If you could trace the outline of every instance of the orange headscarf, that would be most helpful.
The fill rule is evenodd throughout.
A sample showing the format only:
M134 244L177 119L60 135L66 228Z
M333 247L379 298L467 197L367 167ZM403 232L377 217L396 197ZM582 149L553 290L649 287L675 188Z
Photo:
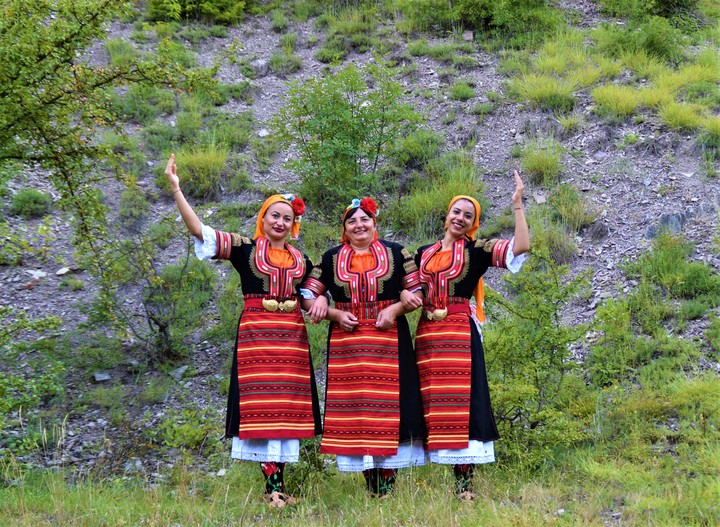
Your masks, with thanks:
M471 202L475 209L475 217L471 228L466 232L465 236L471 241L475 240L475 235L479 227L479 220L481 212L481 208L479 203L475 198L465 195L459 195L452 198L447 210L449 212L453 204L457 201L463 199ZM483 306L484 296L484 283L482 278L480 278L477 283L473 293L476 300L476 316L480 322L485 322L486 318L484 314ZM445 227L447 230L447 221Z
M285 195L275 194L266 199L259 211L257 216L255 233L253 239L257 239L258 237L265 236L263 221L264 216L271 205L279 202L289 204L293 210L294 222L292 226L290 235L291 239L297 239L299 235L301 215L296 214L292 201L296 199L293 195Z
M377 206L375 202L372 198L364 198L361 200L357 198L354 198L350 205L346 209L343 216L341 224L342 230L341 243L350 243L345 233L344 224L350 212L360 208L374 220L375 224L374 240L378 240L378 236L376 220Z

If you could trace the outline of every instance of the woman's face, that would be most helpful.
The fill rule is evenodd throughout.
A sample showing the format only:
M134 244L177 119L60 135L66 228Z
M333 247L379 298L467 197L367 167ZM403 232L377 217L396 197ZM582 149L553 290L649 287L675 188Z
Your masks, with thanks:
M447 215L445 224L448 232L455 238L460 238L466 234L473 225L475 218L475 208L472 202L465 199L459 199L452 204Z
M291 230L295 217L292 207L286 203L278 202L270 206L263 217L263 226L265 233L265 237L272 242L280 243L285 241Z
M344 225L344 231L351 245L356 246L362 246L367 245L373 242L375 237L376 227L375 220L359 207L354 213L345 220Z

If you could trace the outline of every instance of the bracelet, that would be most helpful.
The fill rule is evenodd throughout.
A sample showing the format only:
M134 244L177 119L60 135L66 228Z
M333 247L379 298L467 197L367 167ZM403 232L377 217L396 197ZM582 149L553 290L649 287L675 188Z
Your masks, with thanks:
M515 207L514 209L515 211L519 210L523 210L523 208L521 207Z
M172 194L173 195L177 193L177 192L181 192L181 189L179 189L175 190Z

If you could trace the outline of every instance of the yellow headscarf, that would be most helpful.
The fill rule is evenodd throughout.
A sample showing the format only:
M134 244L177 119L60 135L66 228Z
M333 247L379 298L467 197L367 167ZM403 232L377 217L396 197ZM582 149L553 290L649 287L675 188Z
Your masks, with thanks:
M257 216L255 233L253 239L257 239L258 237L265 236L265 233L263 223L263 219L269 207L278 202L289 204L292 209L293 207L294 222L292 226L290 235L291 239L297 239L300 231L300 222L301 216L296 214L291 202L296 198L291 195L283 195L277 194L271 196L264 202L259 211Z
M479 227L479 220L481 212L481 208L479 202L473 197L465 195L459 195L452 198L447 210L449 212L453 204L457 201L463 199L471 202L475 209L475 216L472 227L466 232L465 236L471 241L475 240L475 235ZM486 318L484 314L483 306L484 296L484 283L482 278L480 278L477 283L473 293L476 300L476 316L480 322L485 322ZM447 229L448 225L446 220L445 228Z

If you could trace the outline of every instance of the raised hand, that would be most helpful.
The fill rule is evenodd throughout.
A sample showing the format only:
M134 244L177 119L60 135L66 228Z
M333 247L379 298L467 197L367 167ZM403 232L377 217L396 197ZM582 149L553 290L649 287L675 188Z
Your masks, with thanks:
M177 169L175 163L174 153L172 153L167 163L164 173L170 185L172 192L179 188L179 178L177 175Z
M517 170L515 170L514 175L515 183L516 187L512 197L513 207L522 207L522 197L524 188L524 184Z

